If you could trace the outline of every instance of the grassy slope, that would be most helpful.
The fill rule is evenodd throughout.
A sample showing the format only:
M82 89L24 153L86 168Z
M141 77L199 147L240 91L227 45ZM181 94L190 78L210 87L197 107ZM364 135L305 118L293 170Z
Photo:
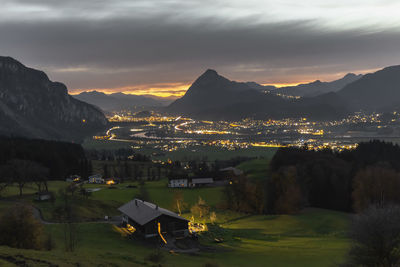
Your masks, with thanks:
M202 242L216 248L216 252L203 252L196 256L186 255L173 255L165 252L166 259L164 263L168 266L202 266L206 262L214 262L222 266L329 266L342 260L348 247L348 241L345 237L348 221L348 215L343 213L318 209L309 209L298 215L266 216L245 216L232 212L217 211L217 221L221 224L222 232L212 230L200 238ZM46 231L51 233L56 243L56 249L50 252L42 251L22 250L0 247L0 264L2 264L1 255L16 255L21 254L25 257L46 260L64 266L72 266L78 262L85 266L95 266L101 264L119 266L139 266L145 264L145 257L153 251L152 247L144 246L136 241L124 239L109 224L87 223L79 224L79 242L77 252L64 254L63 245L62 225L46 225ZM89 187L99 187L103 189L92 194L89 201L82 202L82 207L88 216L95 216L102 217L107 210L96 204L105 205L114 209L129 200L137 193L138 189L125 187L133 182L119 185L118 189L109 189L104 185L85 185ZM163 207L170 208L173 197L173 189L166 188L166 179L155 182L147 182L146 186L154 202ZM201 188L199 189L182 189L186 202L193 205L200 195L205 201L214 207L221 199L221 188ZM67 184L63 182L51 182L49 186L54 193ZM32 198L35 188L27 188L24 199L28 200ZM9 197L14 198L18 188L10 187L7 193ZM213 243L213 237L223 238L226 242L219 244ZM41 206L45 211L50 212L51 204L47 203ZM0 211L7 207L8 203L0 202ZM256 161L250 164L254 167L256 163L262 166L261 161ZM184 217L190 217L189 213Z
M310 208L299 215L291 216L252 216L239 219L223 224L224 232L223 237L226 241L220 244L214 244L204 239L206 243L212 244L217 250L213 252L203 252L196 256L171 254L164 252L166 258L163 263L167 266L202 266L206 262L212 262L217 263L221 266L329 266L342 260L348 246L348 241L344 236L348 221L348 215L342 213ZM62 238L62 225L46 225L46 230L51 233L56 243L56 249L50 252L42 251L20 250L3 247L0 248L0 255L13 255L22 254L27 257L43 259L64 266L72 266L78 262L83 266L95 266L100 264L122 266L139 266L145 263L145 257L154 250L151 246L144 246L137 241L127 240L114 231L111 225L105 224L88 223L79 225L79 241L77 250L72 253L64 253Z
M238 165L237 168L241 170L251 179L265 179L268 174L270 158L259 158L261 159L256 159L248 161L246 161Z

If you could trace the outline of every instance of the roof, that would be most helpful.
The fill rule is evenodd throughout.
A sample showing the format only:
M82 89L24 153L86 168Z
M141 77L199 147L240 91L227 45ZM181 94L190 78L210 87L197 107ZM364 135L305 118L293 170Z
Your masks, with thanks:
M220 171L232 171L235 175L239 175L243 174L243 171L234 167L228 167L226 168L220 169Z
M135 199L125 204L117 209L139 224L144 225L154 219L162 215L166 215L181 220L188 221L188 220L169 210L159 207L155 204L137 199Z
M212 183L214 182L213 178L193 178L192 181L193 184L203 184Z

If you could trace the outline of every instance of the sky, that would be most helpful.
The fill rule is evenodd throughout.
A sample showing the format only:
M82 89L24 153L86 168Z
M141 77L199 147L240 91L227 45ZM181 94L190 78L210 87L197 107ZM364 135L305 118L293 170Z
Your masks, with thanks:
M121 91L136 94L152 94L160 96L181 96L193 81L207 69L214 69L227 78L239 81L253 81L263 84L272 84L280 86L308 82L315 80L329 81L339 78L349 72L368 73L387 66L400 64L400 1L394 0L170 0L0 0L0 55L13 57L28 66L44 70L51 79L65 83L71 94L94 89L108 93Z

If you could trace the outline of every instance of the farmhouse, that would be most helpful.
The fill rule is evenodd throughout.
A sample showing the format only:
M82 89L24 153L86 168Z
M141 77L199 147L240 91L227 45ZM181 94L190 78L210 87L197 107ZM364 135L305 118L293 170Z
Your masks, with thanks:
M171 179L170 181L169 179L168 187L173 188L184 188L188 187L188 179Z
M105 182L105 180L103 179L101 174L97 174L95 175L89 176L88 181L90 183L101 184Z
M187 236L189 232L188 229L188 220L180 216L173 212L148 202L137 199L135 199L120 207L118 210L123 214L122 219L122 224L130 229L134 228L134 231L140 235L146 238L154 237L158 235L166 242L163 236L167 234L173 236Z

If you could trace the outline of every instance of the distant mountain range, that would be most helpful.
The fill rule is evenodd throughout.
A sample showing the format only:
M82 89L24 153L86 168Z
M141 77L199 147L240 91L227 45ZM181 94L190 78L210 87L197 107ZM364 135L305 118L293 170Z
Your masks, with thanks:
M400 66L391 66L378 71L374 73L365 75L361 79L349 84L337 93L347 104L352 110L379 111L377 112L400 110Z
M400 66L386 68L373 74L362 75L348 74L341 79L331 82L322 82L318 81L293 87L275 88L268 86L263 86L253 82L237 82L231 81L221 76L215 70L208 70L195 81L183 97L177 100L167 107L166 112L207 119L238 119L246 117L261 118L275 118L298 117L304 116L313 119L324 120L340 118L352 112L363 110L368 112L377 111L389 111L400 108ZM287 95L304 96L299 99L287 99Z
M261 118L265 118L302 117L303 116L315 119L333 119L341 117L347 114L347 109L342 103L338 96L333 93L312 98L306 98L298 100L292 99L286 99L270 92L265 92L254 83L244 83L231 81L221 76L214 70L208 70L193 83L184 96L174 102L166 108L167 112L175 114L188 115L194 117L212 119L238 119L246 117Z
M331 82L321 82L319 79L311 83L304 84L300 84L296 86L283 87L277 88L274 90L270 90L270 91L281 94L285 95L307 97L311 97L320 95L331 92L336 92L342 89L347 85L361 78L363 75L360 74L358 75L351 73L349 73L342 78Z
M50 81L45 73L41 71L29 68L12 58L8 57L0 57L0 135L26 136L24 137L64 140L79 140L88 134L103 128L107 125L107 120L102 112L97 108L91 105L76 99L70 96L65 85L61 83Z
M73 97L80 100L94 105L105 111L118 111L124 109L133 109L148 108L161 107L169 105L174 99L151 96L134 95L130 94L118 93L106 94L102 92L94 91L90 91L86 92L83 92L77 95L74 95Z
M331 82L315 82L294 87L278 88L260 85L253 82L235 82L221 76L214 70L208 70L195 80L184 96L162 109L167 113L213 120L235 120L248 117L259 119L275 118L304 117L316 120L325 120L338 119L356 111L363 110L369 112L378 111L400 111L400 66L392 66L364 76L349 74L339 80ZM98 92L85 92L73 97L69 95L65 85L50 81L44 72L29 68L9 57L0 57L0 135L8 135L61 140L79 140L86 135L102 129L107 125L107 120L99 108L106 111L137 106L148 107L159 107L165 105L170 101L147 96L140 96L117 93L108 95ZM292 94L305 96L298 99L286 97ZM95 105L88 104L82 101L87 101Z

